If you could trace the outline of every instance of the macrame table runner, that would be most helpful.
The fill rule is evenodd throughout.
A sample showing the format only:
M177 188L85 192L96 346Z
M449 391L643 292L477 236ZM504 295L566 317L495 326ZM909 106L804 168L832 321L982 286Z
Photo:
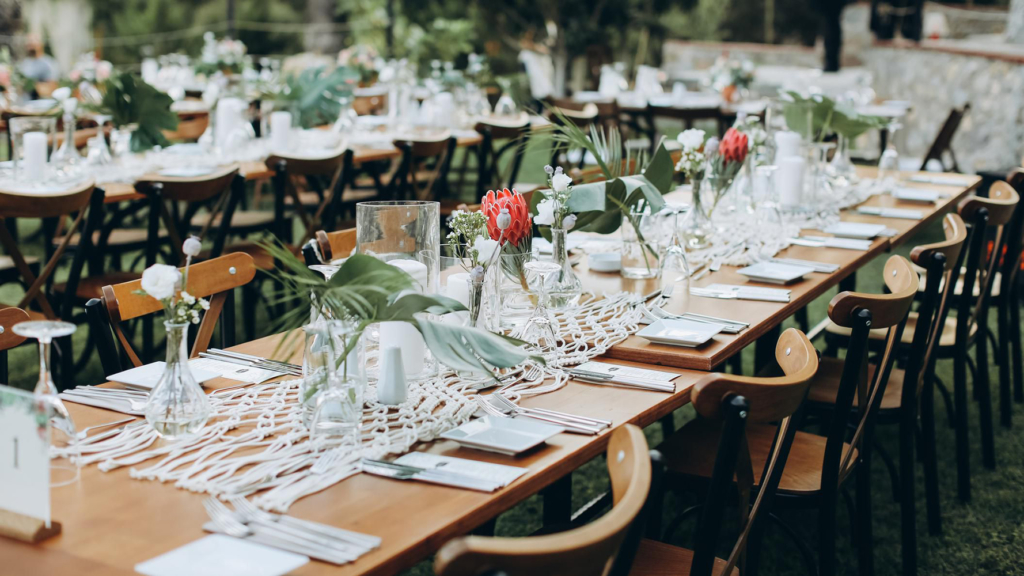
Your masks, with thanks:
M432 441L442 433L468 421L477 412L476 391L491 379L466 377L444 370L437 377L409 383L408 400L400 406L384 406L377 401L375 386L367 386L359 446L339 448L320 439L312 440L303 422L299 402L299 380L267 383L211 393L212 415L206 427L194 438L162 442L146 421L137 422L111 437L81 444L81 465L96 464L103 472L128 467L131 478L172 483L178 488L223 497L252 496L255 504L270 511L285 512L298 499L325 489L359 472L360 459L407 452L418 442ZM564 387L569 378L559 368L579 364L602 354L637 330L641 314L637 306L643 297L625 292L605 295L584 294L579 305L560 313L560 347L546 355L547 366L530 364L499 372L503 393L511 399L548 392ZM314 464L326 455L339 459L324 471L314 470ZM56 451L58 456L70 456L67 452Z

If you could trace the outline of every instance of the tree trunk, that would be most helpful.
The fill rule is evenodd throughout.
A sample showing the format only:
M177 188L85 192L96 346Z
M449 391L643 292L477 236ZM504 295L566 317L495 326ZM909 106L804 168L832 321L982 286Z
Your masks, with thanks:
M304 47L307 51L319 54L328 54L337 52L340 48L340 40L333 31L334 11L336 4L335 0L307 0L307 26L304 41Z

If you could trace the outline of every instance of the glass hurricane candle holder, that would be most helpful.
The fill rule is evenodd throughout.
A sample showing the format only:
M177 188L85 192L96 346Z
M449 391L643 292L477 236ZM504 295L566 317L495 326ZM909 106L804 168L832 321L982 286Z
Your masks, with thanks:
M12 156L15 178L27 182L42 182L49 176L49 157L54 150L52 146L57 142L56 133L57 118L53 117L31 116L10 118L9 125L12 148Z
M383 261L410 260L423 265L424 269L412 265L407 270L421 285L421 291L426 294L436 294L438 290L437 282L440 252L440 208L438 202L426 201L373 201L356 204L357 236L356 253L372 255Z

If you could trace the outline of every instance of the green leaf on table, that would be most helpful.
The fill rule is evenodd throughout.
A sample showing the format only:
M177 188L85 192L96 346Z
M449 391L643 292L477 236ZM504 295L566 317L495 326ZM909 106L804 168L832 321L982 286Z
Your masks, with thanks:
M643 176L651 183L658 192L663 195L671 191L674 172L674 164L670 154L664 145L664 142L661 142L643 172Z
M491 371L492 367L503 368L517 366L529 359L541 364L545 363L542 357L529 354L523 346L524 342L475 328L417 318L412 322L422 335L428 347L439 362L458 371Z
M860 114L850 107L837 104L834 109L831 124L832 130L848 139L853 139L870 130L885 127L885 120L880 117Z
M424 313L438 315L467 310L465 306L457 300L442 296L429 296L417 293L408 293L401 296L389 305L379 317L379 321L411 321L416 313Z
M116 128L135 124L137 128L132 132L131 147L132 152L141 152L157 146L167 146L169 142L162 132L174 130L178 127L178 115L171 110L172 98L130 73L126 72L112 77L106 81L102 100L97 108L111 115L111 121Z
M329 72L324 67L308 68L297 74L289 75L280 89L262 94L261 98L275 102L279 106L289 111L295 116L298 123L302 128L311 128L332 123L337 119L342 109L342 100L352 97L354 87L358 84L360 73L356 70L346 67L338 67Z
M605 184L603 181L574 185L568 203L568 207L570 212L578 214L593 211L603 211L606 209L605 194Z

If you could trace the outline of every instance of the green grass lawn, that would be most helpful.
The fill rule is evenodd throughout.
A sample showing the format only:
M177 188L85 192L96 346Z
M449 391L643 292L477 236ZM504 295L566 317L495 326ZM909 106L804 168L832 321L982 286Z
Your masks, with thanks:
M955 496L954 432L947 426L944 413L939 413L938 444L944 535L928 537L923 510L923 487L918 490L919 573L923 575L1007 575L1024 573L1024 499L1020 498L1024 483L1024 434L1019 427L1024 421L1024 405L1015 406L1018 427L1010 430L996 427L997 470L982 470L979 455L973 464L973 502L960 505ZM874 463L874 527L876 571L879 576L900 574L899 508L891 496L889 477L878 457ZM796 575L805 573L795 546L776 531L769 531L764 546L762 574ZM541 527L542 506L535 495L498 517L497 533L502 536L525 536ZM608 488L608 482L603 460L599 458L574 472L573 507L579 507ZM36 350L27 344L10 352L10 383L30 389L37 377ZM542 166L551 160L546 140L530 145L519 181L543 182ZM845 508L840 507L838 525L839 541L838 554L841 574L856 574L856 554L851 545ZM880 293L883 256L858 273L858 290ZM19 226L25 252L42 256L41 239L31 236L39 224L24 220ZM783 515L808 539L813 540L815 517L813 512ZM86 368L76 374L78 384L99 383L104 377L97 357L91 358ZM666 499L666 524L688 504L699 500L699 495L679 498L671 495ZM880 441L892 455L897 453L895 427L882 427L876 432ZM812 323L824 317L828 300L835 294L834 290L810 305ZM16 303L23 291L17 285L0 286L0 302ZM692 521L670 539L673 543L691 547ZM971 408L972 455L980 454L975 406ZM938 367L939 378L948 383L952 382L951 363L942 360ZM685 407L675 413L677 427L693 417L693 408ZM429 559L405 573L409 575L431 575ZM262 305L255 312L259 327L271 326L270 318ZM646 431L652 447L660 441L661 427L653 426ZM82 328L75 337L76 350L81 350L87 332ZM939 237L937 227L921 236L921 244ZM745 353L746 364L752 363L752 350ZM910 247L905 246L899 253L908 255ZM724 538L731 540L735 535L727 531ZM472 193L463 198L473 202Z

